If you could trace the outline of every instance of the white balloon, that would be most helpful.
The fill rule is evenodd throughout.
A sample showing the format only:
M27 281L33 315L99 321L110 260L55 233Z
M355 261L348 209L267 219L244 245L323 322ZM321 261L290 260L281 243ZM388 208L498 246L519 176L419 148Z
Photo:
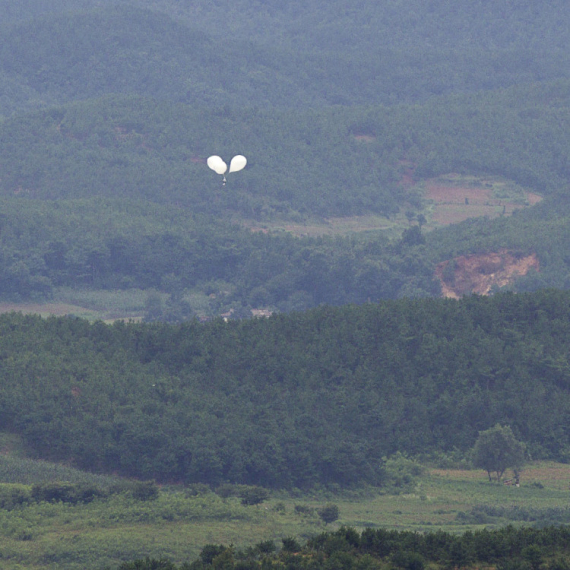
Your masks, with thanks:
M229 172L236 172L242 170L246 165L247 164L247 160L245 156L241 155L237 155L232 158L230 165Z
M227 165L222 159L222 158L216 155L212 155L207 159L207 163L208 167L215 171L217 174L224 175L227 170Z

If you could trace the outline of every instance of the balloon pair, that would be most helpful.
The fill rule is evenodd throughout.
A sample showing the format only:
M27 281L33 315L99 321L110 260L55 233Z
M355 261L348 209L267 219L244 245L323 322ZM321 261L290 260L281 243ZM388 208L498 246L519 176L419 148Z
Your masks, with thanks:
M223 186L226 182L225 174L228 169L227 165L220 156L214 155L207 158L207 164L209 168L213 170L218 174L223 175ZM241 155L235 155L230 162L229 173L236 172L241 170L247 165L247 160L245 156Z

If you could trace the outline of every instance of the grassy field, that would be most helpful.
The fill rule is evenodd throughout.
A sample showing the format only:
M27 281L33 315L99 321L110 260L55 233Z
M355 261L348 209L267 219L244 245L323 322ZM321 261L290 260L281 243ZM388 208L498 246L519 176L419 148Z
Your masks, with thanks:
M224 499L211 492L195 496L184 487L162 487L158 500L139 501L125 495L116 495L84 505L39 503L8 510L0 509L0 566L7 569L26 568L49 568L74 569L115 567L122 561L144 556L167 557L177 562L195 559L205 543L225 543L243 547L273 539L279 546L281 538L291 536L304 538L345 524L359 529L383 527L421 531L442 530L456 533L479 528L494 528L504 525L570 523L570 465L535 463L523 470L520 488L488 482L484 471L427 469L411 494L386 495L375 489L337 494L324 493L308 496L295 496L285 493L276 493L264 504L244 507L237 498ZM85 474L68 467L52 465L6 454L7 447L17 448L17 442L4 438L2 447L5 454L0 456L0 489L8 483L29 484L33 481L64 480L75 482L85 481L105 486L111 485L118 479ZM319 519L316 509L332 501L340 510L339 520L327 526Z

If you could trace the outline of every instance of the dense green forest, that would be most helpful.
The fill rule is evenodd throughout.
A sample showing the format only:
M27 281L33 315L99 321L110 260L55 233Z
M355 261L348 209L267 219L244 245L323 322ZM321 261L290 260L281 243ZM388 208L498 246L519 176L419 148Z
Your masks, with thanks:
M569 293L550 291L532 294L499 294L491 298L475 296L458 301L432 299L395 301L340 308L324 308L261 319L200 324L194 321L179 325L91 324L79 319L26 317L14 314L1 317L0 369L3 379L0 400L1 427L21 435L31 451L39 457L71 461L83 468L167 481L220 483L225 481L285 488L337 485L384 484L384 458L398 451L414 455L458 450L465 454L472 446L479 432L499 422L509 424L534 458L554 458L566 461L570 450L568 380Z
M169 0L48 2L29 0L7 8L0 30L0 273L0 293L3 300L49 299L58 287L150 291L147 320L191 320L190 290L208 297L207 317L231 310L239 318L257 306L285 312L352 303L338 326L348 331L376 309L406 314L469 306L405 301L377 309L368 301L440 295L440 285L433 277L436 265L455 256L507 248L519 255L537 253L541 267L508 287L518 292L570 285L568 256L569 104L567 15L556 2L539 7L528 2L462 4L451 11L449 3L358 2L349 8L339 0L324 10L314 1L295 7L267 3L195 3L191 8ZM89 433L88 420L95 422L105 453L97 455L89 445L81 452L52 426L52 410L44 416L47 427L37 428L35 407L27 424L7 410L5 423L24 433L33 448L40 449L48 432L54 458L71 457L103 470L118 461L125 473L163 478L237 480L283 486L382 481L382 457L398 450L468 449L478 429L508 419L539 456L565 457L566 435L549 436L539 414L523 420L475 392L473 407L487 410L465 428L452 425L453 439L442 434L443 416L430 408L434 429L412 442L418 424L396 428L405 416L428 422L402 388L421 377L443 398L439 379L453 359L444 356L427 380L425 367L390 364L397 377L382 376L369 346L358 341L348 365L313 354L315 370L295 369L286 382L326 382L331 365L333 377L370 386L374 375L399 386L390 420L372 421L381 396L366 394L364 409L346 404L358 421L335 413L343 425L325 430L327 445L291 457L281 434L275 441L276 463L296 464L299 472L282 474L259 460L248 468L245 440L220 439L191 452L179 421L191 421L168 399L155 415L172 450L161 460L147 441L149 460L134 467L121 446L137 449L128 438L114 429L119 398L109 397L105 430L94 410L76 412L86 424L69 419L69 433ZM229 331L256 354L256 335L281 341L289 322L276 317L262 323L199 325L193 320L177 329L119 324L110 328L68 320L49 322L53 326L114 335L112 363L119 346L141 380L163 375L184 405L188 381L194 405L205 381L226 386L211 402L224 408L229 384L249 375L226 355L238 354ZM426 234L418 223L392 239L381 233L321 238L295 238L285 233L254 233L233 223L282 219L297 221L373 213L392 219L406 211L419 222L430 207L420 187L402 183L406 175L416 182L450 172L501 176L544 197L543 204L497 220L476 219ZM166 334L220 339L199 341L217 356L202 369L186 362L177 367ZM204 162L214 152L227 158L238 152L248 156L248 167L224 187ZM294 402L308 419L315 393L297 394L291 387L283 400L288 415ZM309 443L303 421L284 420L291 429L290 450ZM320 315L344 315L341 309L324 309L290 316L301 329ZM496 370L487 362L456 364L452 378L471 378L472 370ZM130 344L133 334L161 347L150 355ZM207 424L230 421L207 412L197 431L205 437ZM351 424L343 452L329 442L347 426ZM253 411L252 404L235 410L236 422L243 424ZM49 324L21 317L33 336ZM564 407L562 387L553 380L551 398ZM378 443L358 444L369 423ZM522 384L534 375L521 355ZM500 356L496 371L509 370L516 365ZM194 453L212 455L202 462L184 463ZM153 291L169 297L165 307L157 306ZM253 403L270 396L250 388ZM51 351L36 360L43 365L57 357ZM321 398L332 411L334 390ZM519 413L525 400L508 395ZM402 356L413 349L396 343ZM253 361L266 361L263 350Z
M426 256L421 234L411 229L404 238L393 244L383 237L343 239L337 238L294 238L288 234L269 235L251 232L207 217L193 216L180 209L119 200L34 201L11 198L1 201L0 255L0 286L5 300L47 300L57 287L79 287L87 289L127 289L137 288L158 290L170 295L170 320L190 317L192 312L185 302L185 292L196 289L209 296L208 317L233 309L243 316L248 307L273 307L282 311L299 310L323 303L335 305L408 295L423 296L436 295L440 289L433 277L433 265Z

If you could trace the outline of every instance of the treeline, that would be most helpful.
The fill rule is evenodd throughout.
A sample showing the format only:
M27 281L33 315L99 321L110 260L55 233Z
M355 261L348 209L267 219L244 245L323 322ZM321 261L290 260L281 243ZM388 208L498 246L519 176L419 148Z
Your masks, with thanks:
M459 301L427 299L320 309L256 320L168 325L145 325L118 322L111 326L70 318L50 319L12 314L0 317L0 369L3 379L0 395L0 428L21 434L28 448L40 458L71 461L82 468L166 481L203 482L213 485L226 482L273 487L355 486L365 483L383 486L390 478L385 458L399 451L410 455L468 452L480 431L499 423L510 424L517 438L525 442L532 456L567 461L570 436L566 428L570 411L570 372L566 355L570 337L570 296L567 292L546 291L534 294L500 294L491 298L473 297Z
M54 482L44 483L38 483L31 486L25 485L4 484L0 485L0 508L9 511L34 504L45 502L58 502L71 505L86 504L98 499L103 500L119 494L128 496L136 500L145 501L157 499L159 492L158 486L153 481L131 481L125 480L107 488L87 483Z
M245 568L252 570L270 567L275 569L314 570L341 568L348 570L358 570L364 568L381 568L408 570L422 570L426 568L475 568L492 565L501 570L532 570L540 567L550 570L566 570L570 565L568 546L570 531L567 527L551 527L536 529L508 527L491 531L485 530L469 531L459 535L439 531L422 534L408 531L393 531L381 529L366 529L360 534L353 528L343 527L334 532L323 533L312 538L303 546L293 537L283 539L280 550L273 541L262 542L252 547L241 550L231 546L209 544L203 548L198 559L178 566L166 560L149 559L123 563L118 570L206 570L223 567L231 570Z
M7 0L0 0L0 7L5 15L2 23L9 25L41 16L123 6L141 6L152 11L166 14L175 20L199 26L218 36L232 35L241 39L252 38L258 42L293 45L295 41L310 50L347 51L391 46L419 50L437 46L441 49L483 48L487 51L526 48L546 52L568 48L570 42L565 32L570 18L563 9L564 0L556 0L545 5L538 6L530 0L517 0L508 4L443 0L435 4L427 5L420 0L412 0L404 7L396 0L388 0L379 4L364 0L357 0L349 4L344 0L331 0L326 9L316 0L295 4L295 10L271 0L220 2L212 4L204 0L197 0L191 8L174 0L52 0L23 0L16 5ZM223 18L227 20L225 30L219 24ZM352 44L347 44L347 38L352 39Z

